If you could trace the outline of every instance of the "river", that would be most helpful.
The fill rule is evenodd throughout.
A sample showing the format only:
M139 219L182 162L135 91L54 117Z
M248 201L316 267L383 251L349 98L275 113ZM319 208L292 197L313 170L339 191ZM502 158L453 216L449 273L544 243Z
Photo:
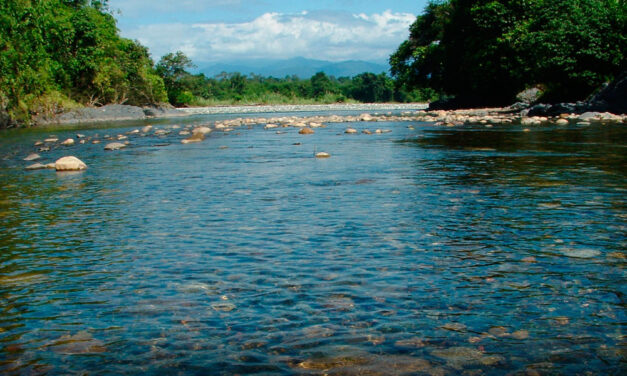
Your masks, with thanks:
M154 129L172 129L171 134L143 136L128 133L129 147L111 152L89 142L39 153L47 163L65 155L76 155L89 166L84 172L25 171L25 155L38 150L32 144L53 134L62 140L80 133L87 139L127 133L148 124L141 123L3 131L0 141L0 373L11 374L334 374L517 375L554 374L619 374L625 372L626 350L625 326L627 197L627 131L623 125L539 126L526 130L517 125L487 127L480 125L447 128L424 122L331 124L305 136L288 127L283 134L259 126L211 133L203 143L182 145L178 133L185 125L212 122L230 115L198 115L190 118L153 121ZM391 133L344 135L346 127L391 129ZM320 150L332 155L328 159L313 158Z

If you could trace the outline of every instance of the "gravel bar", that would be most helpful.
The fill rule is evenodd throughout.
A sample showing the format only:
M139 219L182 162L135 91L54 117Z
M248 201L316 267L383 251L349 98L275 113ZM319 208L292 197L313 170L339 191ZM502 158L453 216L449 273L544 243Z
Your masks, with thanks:
M226 106L181 108L177 109L191 115L196 114L235 114L258 113L278 113L301 112L334 111L387 111L410 110L423 110L428 107L428 103L419 103L391 104L382 103L378 104L334 104L312 105L269 105L247 106Z

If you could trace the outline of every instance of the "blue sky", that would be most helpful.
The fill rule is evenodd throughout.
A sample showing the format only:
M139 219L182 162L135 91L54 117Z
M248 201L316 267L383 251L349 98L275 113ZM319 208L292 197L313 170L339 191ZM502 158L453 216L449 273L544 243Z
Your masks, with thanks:
M383 62L408 35L408 27L423 9L428 0L398 0L394 1L354 0L318 0L314 1L284 0L110 0L109 4L118 20L118 25L123 36L138 40L149 48L155 60L166 53L181 50L198 63L225 62L249 59L284 59L300 56L308 58L334 61L351 60L361 60Z

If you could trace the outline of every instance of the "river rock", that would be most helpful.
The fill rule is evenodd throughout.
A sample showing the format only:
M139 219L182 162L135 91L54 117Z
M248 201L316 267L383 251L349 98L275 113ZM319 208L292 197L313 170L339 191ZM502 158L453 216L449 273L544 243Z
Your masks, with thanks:
M204 126L200 126L200 127L195 128L192 130L192 134L199 134L206 135L213 131L212 130L212 129L208 127Z
M313 129L306 127L304 128L302 128L298 133L302 135L305 135L314 134L314 133Z
M46 165L39 163L35 163L30 165L26 167L25 166L25 170L36 170L45 169L46 167Z
M24 161L33 161L41 158L40 154L32 153L25 158L24 157Z
M325 152L319 152L315 154L315 157L318 158L329 158L331 155L329 153Z
M560 126L564 126L569 124L569 121L566 119L560 118L562 119L558 119L555 123L555 124Z
M203 141L205 139L205 135L202 133L196 133L194 134L193 134L188 138L182 140L181 143L185 144L199 142Z
M84 170L87 168L86 164L79 159L73 156L68 156L58 159L55 163L55 169L58 171L77 171Z
M55 137L49 137L44 140L44 142L49 143L54 143L58 141L59 139Z
M121 149L126 147L127 145L123 143L115 142L111 143L108 143L104 148L104 150L112 151Z
M344 133L349 134L355 134L359 132L356 129L352 128L347 128Z
M143 126L142 131L143 133L147 133L151 131L153 128L153 126L152 125L148 125L144 127Z
M69 138L62 142L62 145L67 146L71 146L75 144L75 143L74 139L70 138Z

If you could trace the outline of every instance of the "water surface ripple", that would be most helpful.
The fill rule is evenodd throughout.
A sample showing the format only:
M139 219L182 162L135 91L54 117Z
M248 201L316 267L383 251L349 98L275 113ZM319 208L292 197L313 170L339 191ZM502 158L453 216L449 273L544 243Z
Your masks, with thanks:
M391 128L391 133L379 135L343 135L346 124L332 124L307 137L290 128L284 135L258 127L213 133L203 143L182 145L177 130L166 136L130 137L131 145L122 151L104 152L102 143L53 148L42 155L46 163L73 153L89 165L87 172L69 174L23 170L34 143L53 133L62 140L75 135L76 128L5 131L0 138L0 372L8 374L287 374L405 374L446 375L619 374L625 372L625 285L627 136L624 126L540 127L525 133L519 126L443 128L425 123L354 123L355 129ZM129 124L113 129L82 128L87 137L121 134L143 125ZM156 129L211 119L200 116L191 119L162 121ZM314 150L330 152L331 159L313 158Z

